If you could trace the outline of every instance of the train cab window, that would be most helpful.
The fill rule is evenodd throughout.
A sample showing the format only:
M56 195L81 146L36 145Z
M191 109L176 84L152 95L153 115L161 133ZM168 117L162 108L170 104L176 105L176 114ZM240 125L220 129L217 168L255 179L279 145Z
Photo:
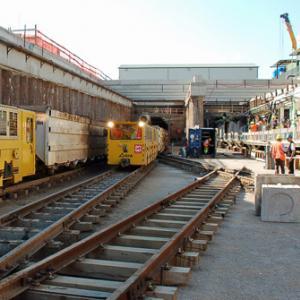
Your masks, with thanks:
M17 113L14 112L10 112L9 115L9 136L17 136Z
M26 121L26 142L28 143L32 143L33 141L33 119L31 118L27 118Z
M7 112L2 110L0 110L0 136L7 136Z
M142 139L142 128L139 127L135 124L116 124L114 128L111 129L110 134L110 138L113 140L138 140Z

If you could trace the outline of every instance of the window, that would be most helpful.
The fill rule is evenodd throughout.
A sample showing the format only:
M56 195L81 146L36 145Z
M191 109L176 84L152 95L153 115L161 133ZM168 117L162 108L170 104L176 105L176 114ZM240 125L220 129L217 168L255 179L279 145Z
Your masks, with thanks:
M28 143L32 143L33 141L33 119L31 118L27 118L26 121L26 142Z
M6 136L7 134L7 113L6 111L0 110L0 136Z
M140 140L142 137L142 128L138 127L137 125L127 124L116 124L114 128L111 129L110 134L110 138L113 140Z
M9 112L9 135L12 136L17 136L18 132L17 127L17 113L13 112Z

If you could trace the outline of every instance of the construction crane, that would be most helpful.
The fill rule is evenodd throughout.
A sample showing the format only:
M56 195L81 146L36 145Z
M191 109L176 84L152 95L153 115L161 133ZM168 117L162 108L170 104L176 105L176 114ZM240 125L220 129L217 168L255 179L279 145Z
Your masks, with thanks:
M287 29L288 33L289 33L292 44L292 48L294 49L296 54L299 54L300 52L300 48L297 47L297 41L289 19L288 13L285 13L280 15L280 18L284 19Z

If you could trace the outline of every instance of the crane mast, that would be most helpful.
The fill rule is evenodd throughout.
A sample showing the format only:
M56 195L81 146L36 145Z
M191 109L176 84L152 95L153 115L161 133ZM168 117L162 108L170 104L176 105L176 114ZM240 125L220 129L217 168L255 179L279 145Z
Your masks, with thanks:
M299 49L297 47L297 41L289 19L288 13L285 13L280 15L280 18L284 19L287 29L288 33L289 33L292 44L292 47L297 53Z

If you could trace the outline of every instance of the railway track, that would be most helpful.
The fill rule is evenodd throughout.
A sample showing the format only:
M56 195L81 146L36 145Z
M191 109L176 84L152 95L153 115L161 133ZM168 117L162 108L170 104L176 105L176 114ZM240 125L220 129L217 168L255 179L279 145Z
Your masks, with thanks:
M204 162L199 162L187 159L180 156L174 155L159 155L159 160L164 163L183 169L192 172L203 174L216 168L212 165L208 163Z
M132 172L124 172L108 171L73 186L69 187L9 213L0 217L0 274L1 278L6 276L18 268L25 266L34 254L38 254L43 257L61 249L79 240L82 233L92 231L95 224L100 223L100 218L109 211L153 168L154 163L146 167L140 168Z
M140 299L149 297L169 299L175 299L177 285L185 284L191 273L191 267L199 262L199 252L205 250L208 242L212 237L232 204L239 189L239 182L236 175L215 170L173 194L151 205L120 222L90 236L49 257L30 266L0 281L0 299L10 299L20 294L20 299L40 299Z
M86 168L79 168L77 169L76 169L57 174L37 179L25 182L20 183L0 189L0 198L4 199L8 198L12 198L17 199L19 195L23 194L27 196L31 190L32 191L38 190L44 186L48 188L52 186L53 185L66 181L70 180L73 177L78 176L85 172Z
M212 170L217 167L212 165L214 164L209 164L204 162L200 162L193 160L174 155L160 155L159 159L161 162L189 171L202 174L207 172L208 170ZM239 172L238 178L246 191L250 192L254 192L254 173L250 170L245 167L243 167ZM227 172L232 173L236 172L236 170L228 169L222 169Z

